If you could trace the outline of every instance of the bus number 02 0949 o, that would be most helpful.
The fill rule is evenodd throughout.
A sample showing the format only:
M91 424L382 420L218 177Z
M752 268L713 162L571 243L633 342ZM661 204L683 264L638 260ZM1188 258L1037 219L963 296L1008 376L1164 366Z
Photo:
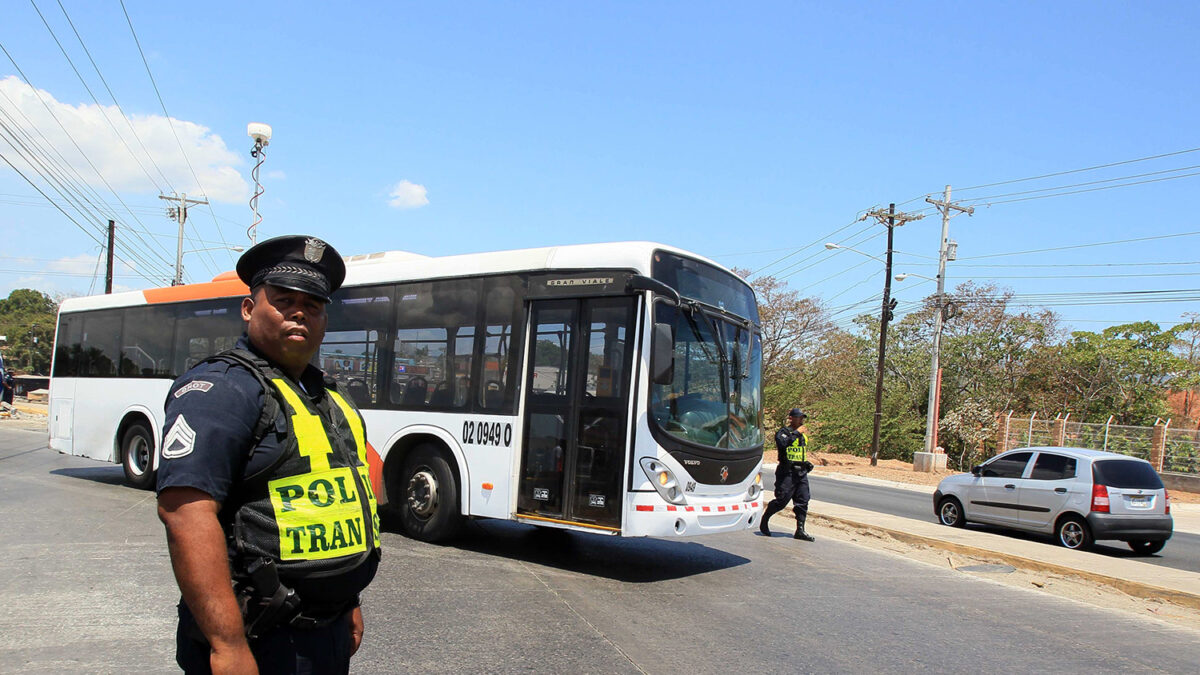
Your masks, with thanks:
M511 423L464 421L462 435L462 443L467 444L510 446L512 439L512 427Z

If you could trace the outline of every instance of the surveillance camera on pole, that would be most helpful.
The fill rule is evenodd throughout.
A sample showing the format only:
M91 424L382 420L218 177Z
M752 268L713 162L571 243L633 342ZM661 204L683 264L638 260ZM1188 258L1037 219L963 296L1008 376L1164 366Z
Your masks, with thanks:
M265 149L269 144L272 134L271 126L263 123L253 122L247 125L247 135L254 140L254 146L251 151L251 156L258 160L252 171L252 176L255 186L255 191L250 201L253 214L253 224L248 228L247 233L252 245L256 243L257 231L257 226L261 223L262 219L258 212L258 199L264 192L259 179L260 168L265 161Z

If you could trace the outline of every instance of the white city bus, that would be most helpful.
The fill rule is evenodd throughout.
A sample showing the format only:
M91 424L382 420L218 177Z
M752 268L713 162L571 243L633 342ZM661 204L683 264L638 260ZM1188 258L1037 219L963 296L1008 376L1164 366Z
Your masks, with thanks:
M363 411L370 442L382 461L372 472L381 504L390 503L407 534L439 541L453 534L464 517L509 519L544 526L628 536L691 535L751 529L761 515L761 350L755 294L743 280L713 262L671 247L642 241L520 250L434 258L400 251L348 257L346 282L328 308L328 331L315 361ZM248 289L231 272L211 282L65 300L60 310L50 392L50 448L123 465L130 484L152 487L162 435L163 401L173 379L203 358L232 346L243 330L239 306Z

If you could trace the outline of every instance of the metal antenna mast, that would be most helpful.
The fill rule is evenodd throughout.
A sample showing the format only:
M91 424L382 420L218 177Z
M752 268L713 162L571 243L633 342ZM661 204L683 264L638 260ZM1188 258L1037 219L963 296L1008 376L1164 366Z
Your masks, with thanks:
M254 140L254 145L250 153L252 157L258 160L252 170L252 179L255 185L255 190L249 203L253 213L253 222L247 230L247 235L252 245L257 243L257 227L263 221L258 211L258 199L265 192L260 181L260 169L265 161L265 149L268 145L272 134L271 126L261 123L249 123L247 129L248 136Z

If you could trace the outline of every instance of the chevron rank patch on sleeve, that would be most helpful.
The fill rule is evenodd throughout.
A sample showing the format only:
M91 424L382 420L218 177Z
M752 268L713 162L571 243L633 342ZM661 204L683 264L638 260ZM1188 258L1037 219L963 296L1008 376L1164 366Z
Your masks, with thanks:
M196 433L188 424L183 414L179 415L164 439L162 454L163 459L172 459L187 456L193 451L196 437Z

